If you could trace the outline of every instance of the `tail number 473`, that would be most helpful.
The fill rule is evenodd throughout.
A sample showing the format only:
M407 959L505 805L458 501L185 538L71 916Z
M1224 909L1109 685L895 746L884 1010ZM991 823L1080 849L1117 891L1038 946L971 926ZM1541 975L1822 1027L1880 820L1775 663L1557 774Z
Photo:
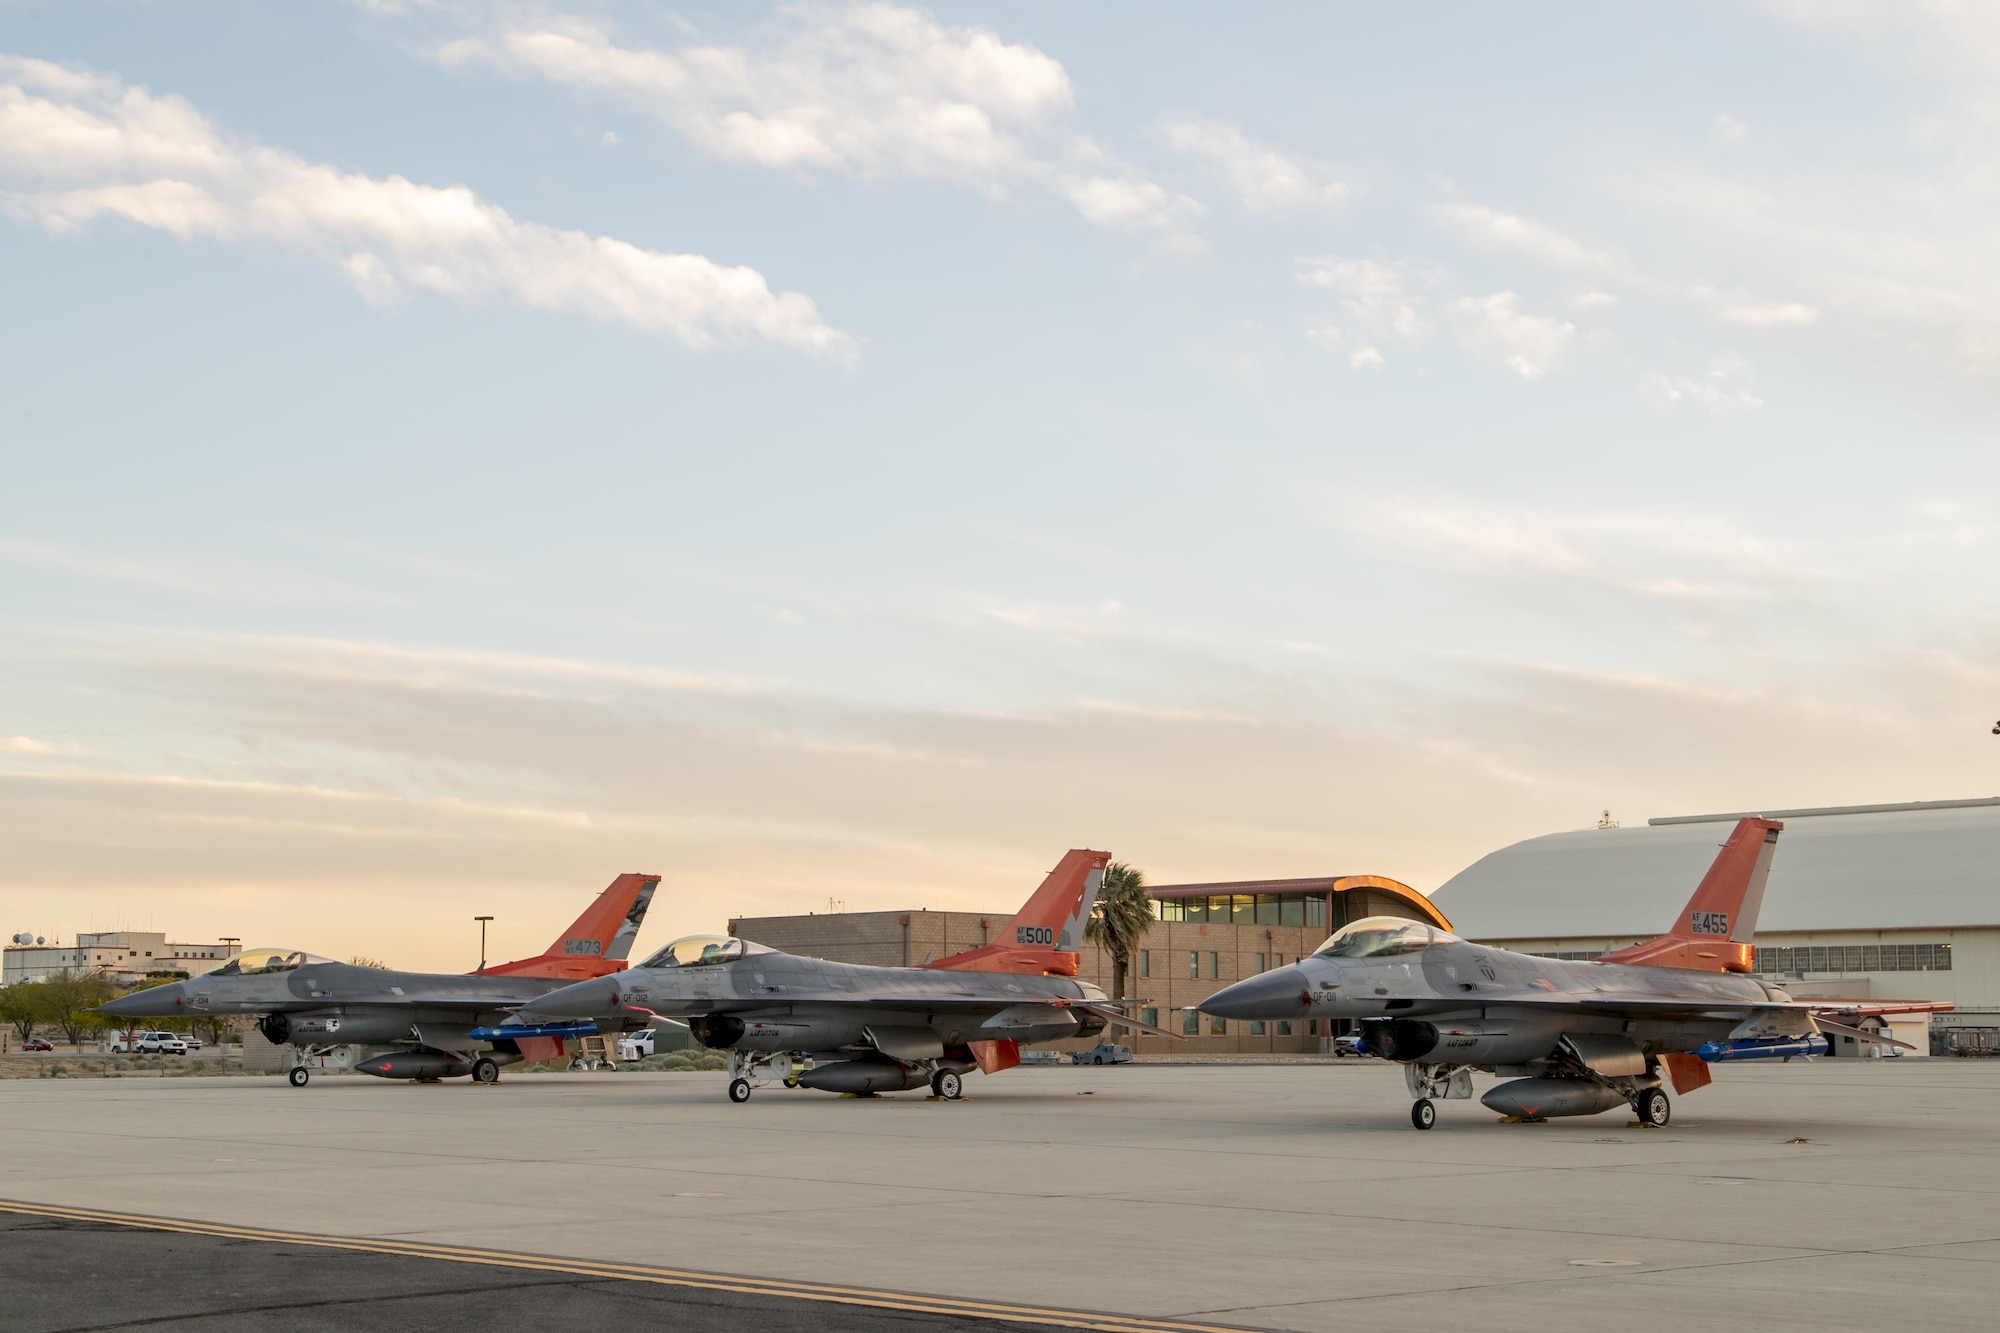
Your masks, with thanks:
M1049 927L1025 926L1016 926L1016 944L1021 945L1053 946L1054 942L1054 930Z

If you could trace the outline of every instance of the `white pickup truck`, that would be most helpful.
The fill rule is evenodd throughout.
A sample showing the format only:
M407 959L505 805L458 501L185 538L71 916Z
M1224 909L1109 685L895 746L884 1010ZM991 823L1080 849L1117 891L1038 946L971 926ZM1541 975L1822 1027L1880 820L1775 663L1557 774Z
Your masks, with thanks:
M134 1031L112 1032L108 1049L114 1054L161 1054L184 1055L189 1050L186 1041L177 1034L166 1031Z

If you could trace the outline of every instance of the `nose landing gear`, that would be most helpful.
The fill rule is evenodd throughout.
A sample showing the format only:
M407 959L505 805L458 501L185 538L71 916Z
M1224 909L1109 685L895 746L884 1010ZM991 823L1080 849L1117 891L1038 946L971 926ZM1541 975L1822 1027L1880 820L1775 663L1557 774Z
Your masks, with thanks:
M1435 1125L1437 1114L1435 1104L1428 1098L1420 1098L1411 1107L1411 1118L1413 1126L1419 1130L1429 1130Z
M310 1070L306 1067L302 1065L291 1068L287 1075L289 1083L295 1087L305 1087L310 1079Z

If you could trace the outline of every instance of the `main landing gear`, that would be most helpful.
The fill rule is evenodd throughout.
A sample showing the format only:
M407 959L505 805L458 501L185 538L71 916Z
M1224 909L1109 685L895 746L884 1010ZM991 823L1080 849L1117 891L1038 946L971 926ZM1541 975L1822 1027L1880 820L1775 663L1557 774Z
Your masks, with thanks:
M290 1084L295 1087L306 1087L310 1079L310 1070L301 1064L290 1069L287 1076Z
M490 1085L497 1084L499 1077L499 1064L489 1057L482 1056L473 1062L471 1070L472 1083Z
M1669 1100L1664 1090L1656 1086L1641 1089L1633 1099L1634 1110L1641 1124L1650 1127L1664 1127L1669 1123L1671 1112Z
M931 1087L934 1095L947 1101L960 1100L963 1094L962 1076L953 1070L939 1070L931 1077Z
M1411 1111L1412 1125L1419 1130L1429 1130L1435 1126L1437 1115L1436 1107L1429 1098L1422 1098L1414 1102Z

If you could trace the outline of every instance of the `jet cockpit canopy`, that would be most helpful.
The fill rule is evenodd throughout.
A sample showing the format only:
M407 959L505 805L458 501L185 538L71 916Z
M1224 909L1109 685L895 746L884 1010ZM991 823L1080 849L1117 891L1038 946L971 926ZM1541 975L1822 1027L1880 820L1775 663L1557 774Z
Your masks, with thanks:
M1314 953L1315 957L1354 959L1414 953L1441 944L1455 942L1455 936L1426 923L1397 917L1377 916L1361 919L1344 926L1324 942Z
M199 974L208 977L269 974L289 971L304 965L330 963L335 960L306 952L274 948L253 948L243 950L220 964Z
M690 935L670 942L639 965L644 968L658 969L716 965L732 962L753 953L773 952L767 947L729 936L711 935Z

